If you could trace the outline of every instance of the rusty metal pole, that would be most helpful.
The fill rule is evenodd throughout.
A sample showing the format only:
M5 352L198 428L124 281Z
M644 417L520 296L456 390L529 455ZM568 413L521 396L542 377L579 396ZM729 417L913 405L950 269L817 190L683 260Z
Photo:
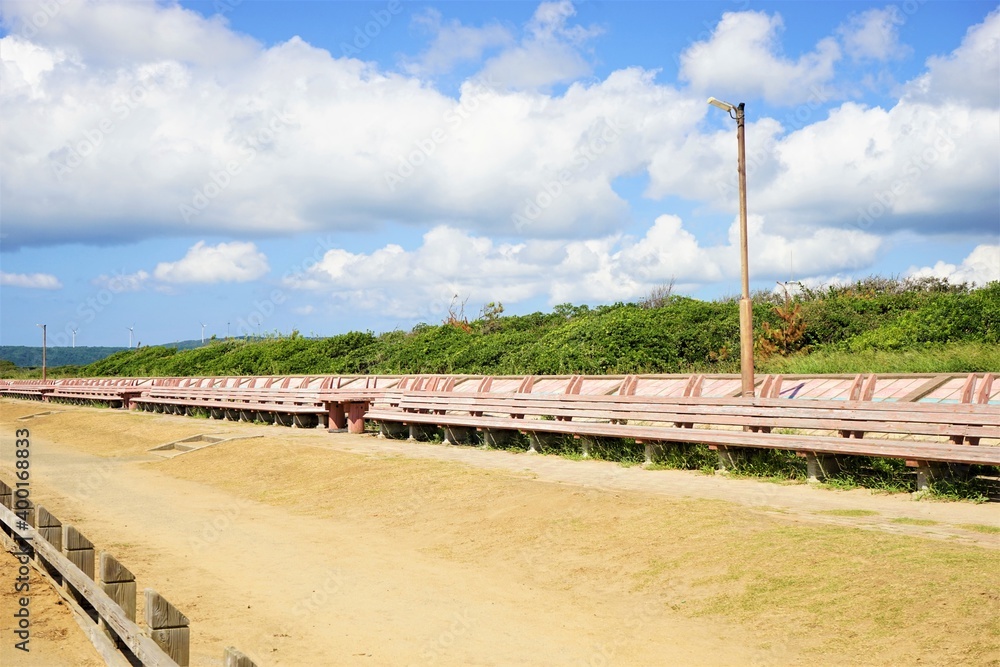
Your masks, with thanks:
M753 398L755 394L754 387L753 336L752 309L749 287L747 213L746 192L746 175L744 103L740 103L736 109L738 152L739 195L741 271L742 292L740 302L741 393L743 397Z
M47 332L46 327L48 326L44 324L40 324L36 325L42 328L43 335L42 358L42 379L44 383L47 379L46 349L47 347Z

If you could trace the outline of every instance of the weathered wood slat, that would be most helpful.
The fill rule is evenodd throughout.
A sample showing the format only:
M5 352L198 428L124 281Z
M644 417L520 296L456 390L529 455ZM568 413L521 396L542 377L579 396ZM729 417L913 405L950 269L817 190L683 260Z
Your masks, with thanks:
M488 429L545 432L585 436L623 437L652 442L692 442L733 446L835 454L844 454L930 461L990 465L1000 465L1000 447L973 447L946 444L868 439L847 439L838 437L756 433L705 429L693 429L584 422L571 422L540 420L516 420L500 417L474 417L466 415L441 415L410 413L375 409L365 416L370 419L423 424L460 426Z

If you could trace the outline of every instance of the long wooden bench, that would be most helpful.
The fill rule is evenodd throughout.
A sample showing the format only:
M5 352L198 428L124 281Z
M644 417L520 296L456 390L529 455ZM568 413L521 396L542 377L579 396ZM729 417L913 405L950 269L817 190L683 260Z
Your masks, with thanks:
M287 422L294 426L306 425L302 417L315 414L319 426L325 421L331 431L346 430L360 434L364 429L364 414L372 401L382 397L386 390L366 387L350 388L302 389L263 387L153 387L144 392L142 396L132 400L133 404L144 409L161 410L169 408L176 412L184 412L192 408L207 409L214 418L228 418L232 420L252 421L260 417L283 424Z
M992 406L876 403L859 401L791 401L787 399L752 399L667 398L563 395L559 396L415 393L393 395L365 415L367 419L407 425L445 427L448 439L462 439L462 429L518 431L530 434L548 433L588 437L633 438L641 443L704 443L716 448L757 448L789 450L813 457L820 455L859 455L902 459L921 469L929 463L956 463L1000 466L1000 447L937 442L928 439L908 440L864 437L865 432L874 432L958 438L971 443L983 438L1000 438L1000 410ZM774 428L815 429L839 434L774 433ZM696 424L705 426L742 427L756 430L725 430L714 428L692 428Z
M837 431L843 437L863 438L866 433L898 434L947 437L955 444L977 444L981 438L1000 438L1000 407L975 404L892 403L886 402L800 400L757 398L747 402L743 399L686 397L584 396L577 395L543 396L524 394L507 395L407 393L399 400L401 409L419 412L441 410L444 404L447 412L487 413L518 418L525 415L560 420L584 419L602 421L615 420L668 423L690 428L698 424L717 426L739 426L751 431L770 432L777 428Z
M132 404L141 409L182 414L194 408L207 410L213 418L225 418L234 421L254 421L261 418L281 424L296 426L309 426L307 416L316 416L318 426L328 413L328 409L318 397L317 391L286 389L199 387L152 387L141 396L132 400Z
M113 407L121 407L128 410L132 400L142 395L143 391L135 387L108 385L59 385L46 395L46 400L57 399L79 402L107 402Z

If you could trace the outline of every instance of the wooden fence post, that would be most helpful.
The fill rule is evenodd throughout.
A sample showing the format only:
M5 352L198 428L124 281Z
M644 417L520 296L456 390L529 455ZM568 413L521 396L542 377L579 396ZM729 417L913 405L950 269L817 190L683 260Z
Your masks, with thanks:
M189 619L175 607L153 589L148 588L144 590L145 600L145 619L151 638L158 645L181 667L188 667L190 655L190 636Z
M95 553L93 543L85 537L71 525L63 525L62 545L63 554L79 569L93 581L95 578Z
M12 510L12 489L4 482L0 481L0 505Z
M224 652L223 663L223 667L257 667L256 663L247 656L233 647L226 647Z
M134 575L110 554L103 551L100 556L99 579L100 588L122 608L128 619L134 622L136 618L136 594L137 590Z

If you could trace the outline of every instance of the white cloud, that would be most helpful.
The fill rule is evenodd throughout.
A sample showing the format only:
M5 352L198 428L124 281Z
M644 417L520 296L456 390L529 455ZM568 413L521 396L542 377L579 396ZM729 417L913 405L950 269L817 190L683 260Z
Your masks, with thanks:
M926 267L918 268L914 266L907 271L908 276L918 278L926 277L947 278L951 284L972 283L983 285L995 281L1000 281L1000 245L989 245L985 244L975 247L960 265L951 264L940 260L932 267Z
M912 50L899 42L898 28L905 23L905 18L901 10L896 5L890 5L882 9L874 8L851 16L847 23L838 30L844 45L845 52L854 60L864 60L885 61L902 58L909 54Z
M113 69L130 63L172 60L201 67L215 68L239 65L253 56L259 45L255 40L230 30L223 16L206 17L176 4L159 4L153 0L56 0L44 3L5 0L0 5L0 21L9 33L18 34L41 46L63 48L71 57L89 65L108 66Z
M568 24L569 20L577 13L570 0L559 0L554 2L544 2L539 5L526 28L528 35L520 44L505 51L487 62L481 73L483 77L500 82L504 87L530 90L544 88L553 84L576 80L590 73L591 67L581 54L579 48L584 43L602 32L600 28Z
M801 103L824 88L834 75L834 64L842 57L835 39L825 38L818 43L814 51L792 60L781 55L779 38L783 25L782 17L761 12L726 12L708 40L695 43L681 54L680 78L689 82L695 90L728 100L734 104L745 98L760 97L775 105L792 105Z
M781 121L765 118L747 125L748 209L766 215L770 226L784 234L796 234L803 228L834 226L857 229L884 236L905 228L920 233L950 232L979 237L994 233L1000 214L1000 152L984 148L1000 146L1000 115L996 106L983 107L932 93L929 84L924 95L908 94L891 108L869 107L851 102L824 112L821 100L808 101ZM679 195L710 203L729 212L737 207L736 171L733 167L733 130L728 129L707 135L689 133L682 142L661 144L649 163L649 196ZM970 57L969 53L983 53L983 30L1000 30L1000 12L991 14L985 23L971 28L962 44L943 63ZM953 86L973 91L997 86L998 76L984 64L953 72ZM911 92L932 80L927 74L906 87Z
M143 270L129 274L121 272L110 275L100 275L94 280L94 284L107 289L114 293L138 291L144 289L150 277L149 273Z
M841 226L883 235L903 228L938 231L947 223L960 233L981 234L998 216L1000 154L983 148L1000 144L997 105L975 108L961 100L946 102L938 81L952 61L963 63L988 49L997 14L972 29L953 55L930 61L925 96L918 78L901 102L887 109L848 103L827 113L826 93L837 49L825 42L794 60L780 54L780 17L751 12L725 15L712 36L684 53L693 90L679 91L642 68L619 69L600 81L570 83L562 95L504 88L500 77L487 89L465 82L456 98L412 76L382 71L370 63L334 56L297 38L266 48L228 32L223 21L148 2L92 2L106 18L120 17L132 30L149 28L149 45L115 27L95 28L108 43L106 52L96 53L87 12L65 10L54 25L28 43L13 34L0 40L4 85L0 90L0 196L4 200L4 248L76 242L121 243L168 234L203 237L376 230L386 221L415 226L443 225L477 234L544 239L612 237L629 217L629 202L615 190L621 179L649 174L649 197L677 196L731 213L735 211L734 127L704 132L705 94L730 96L715 87L714 76L733 76L735 85L791 102L790 87L816 97L781 119L755 117L747 129L750 211L766 216L769 228L789 238L807 237L816 228ZM515 75L553 81L579 66L583 77L591 71L581 53L598 30L573 24L574 8L568 1L539 4L520 41L503 52ZM987 64L952 72L955 87L981 91L996 83ZM178 25L199 39L218 36L210 48L219 58L198 58ZM733 68L716 66L740 44L748 49ZM23 22L25 11L7 12L4 20Z
M478 61L485 51L497 47L511 44L515 39L510 30L498 23L491 23L478 28L464 25L459 20L443 21L441 12L429 7L425 12L414 17L413 24L430 33L433 37L431 44L418 58L405 63L404 67L408 72L418 75L435 74L449 71L458 63L465 61Z
M0 285L33 289L44 289L49 290L60 289L62 286L61 282L54 276L50 274L40 273L24 274L4 272L0 271Z
M933 56L927 60L927 72L907 85L907 98L934 103L951 103L968 104L994 111L1000 106L1000 28L1000 7L991 12L982 23L970 27L959 47L946 56Z
M170 283L194 283L245 282L257 279L270 271L265 253L259 252L255 244L247 242L220 243L215 246L207 246L202 240L189 249L184 258L175 262L160 262L152 274L159 280Z
M332 248L312 270L284 280L288 288L321 291L356 308L378 310L400 317L418 318L428 312L441 313L453 297L468 298L474 303L493 301L512 303L544 296L549 302L638 300L657 285L672 282L693 289L702 284L724 281L739 285L738 226L733 224L728 245L702 246L675 215L660 215L640 240L618 235L568 242L533 240L515 244L497 242L448 227L438 227L425 234L422 245L411 251L392 243L370 253L356 253ZM788 255L794 251L796 274L802 276L868 266L873 262L880 247L879 238L857 231L822 229L798 239L784 238L766 230L763 220L754 215L749 222L750 267L754 279L787 278Z

